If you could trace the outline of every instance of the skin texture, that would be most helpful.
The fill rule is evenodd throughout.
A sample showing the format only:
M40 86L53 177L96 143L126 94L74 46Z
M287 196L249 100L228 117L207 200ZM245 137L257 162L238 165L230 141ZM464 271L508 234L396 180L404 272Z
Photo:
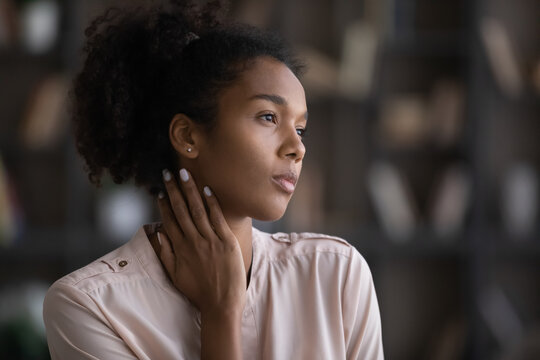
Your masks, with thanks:
M305 148L302 142L302 135L307 122L307 115L304 89L298 79L283 63L268 57L261 57L254 60L235 82L219 94L217 124L211 133L207 133L183 114L178 114L171 120L169 136L171 143L178 153L180 162L190 176L187 181L177 181L173 175L164 177L168 195L158 200L165 231L159 235L159 255L173 283L201 312L201 342L203 359L242 359L240 331L241 317L245 302L246 276L251 260L252 218L273 222L283 216L292 195L277 184L273 177L288 172L300 175ZM209 196L201 191L207 185L213 193Z

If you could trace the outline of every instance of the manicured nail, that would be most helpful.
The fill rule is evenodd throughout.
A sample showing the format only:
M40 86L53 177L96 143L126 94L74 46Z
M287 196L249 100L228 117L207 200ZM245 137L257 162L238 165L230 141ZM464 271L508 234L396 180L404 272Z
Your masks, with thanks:
M162 243L162 240L159 232L157 232L158 241L161 247Z
M180 176L182 180L182 181L187 182L189 180L189 176L188 172L184 169L181 169L180 172Z
M171 173L166 169L165 169L161 172L163 173L163 177L165 181L170 181L171 179Z
M161 190L158 194L158 198L161 199L165 198L164 197L164 194Z
M205 195L209 197L212 195L212 192L208 186L205 186L203 190L204 190Z

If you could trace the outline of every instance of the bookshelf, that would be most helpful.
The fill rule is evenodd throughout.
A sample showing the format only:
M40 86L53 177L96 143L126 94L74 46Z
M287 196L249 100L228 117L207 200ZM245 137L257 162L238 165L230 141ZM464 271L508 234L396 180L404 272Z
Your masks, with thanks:
M365 256L372 270L381 310L385 355L391 359L491 359L525 353L540 324L540 271L540 230L536 213L534 225L509 224L506 211L512 206L513 182L537 180L540 172L540 146L536 140L539 131L540 91L533 79L535 67L540 67L539 4L524 0L509 2L502 0L447 1L407 0L319 1L307 7L300 1L261 1L261 9L244 1L233 1L232 9L238 18L278 30L297 47L322 55L318 82L305 81L310 119L306 158L299 190L284 218L273 224L256 224L266 231L314 231L343 236ZM38 280L47 284L119 246L99 231L98 206L113 186L98 191L90 186L69 134L69 126L61 127L62 135L46 147L32 149L21 143L19 130L32 90L48 75L62 73L70 78L80 65L78 50L86 22L106 6L128 2L79 0L60 3L60 40L46 54L28 54L20 46L0 47L0 80L5 86L0 87L0 154L17 190L26 221L24 231L10 245L0 247L0 291L19 283ZM358 19L372 27L372 32L358 29L365 52L374 38L377 44L372 63L366 54L357 61L363 75L347 86L339 76L344 60L345 34ZM369 183L377 164L387 166L374 179L386 181L405 199L403 204L389 206L382 201L380 191ZM502 27L510 40L510 66L494 62L493 53L508 57L504 45L489 45L492 34ZM451 212L436 200L445 178L451 185L446 199L458 199ZM404 220L395 214L388 219L383 218L400 206L413 214ZM540 200L533 186L526 187L533 200L529 213ZM495 19L501 27L489 25L482 31L483 18ZM159 218L149 199L150 222ZM513 57L519 71L517 83L511 69ZM459 172L446 172L459 164ZM402 238L396 229L409 233ZM509 329L518 329L505 339ZM435 216L437 205L443 215Z

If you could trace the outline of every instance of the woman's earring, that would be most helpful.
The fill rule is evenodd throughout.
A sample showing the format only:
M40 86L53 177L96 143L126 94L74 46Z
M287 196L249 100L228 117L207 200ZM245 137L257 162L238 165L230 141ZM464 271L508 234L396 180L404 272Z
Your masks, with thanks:
M187 148L187 151L190 152L192 151L192 148Z

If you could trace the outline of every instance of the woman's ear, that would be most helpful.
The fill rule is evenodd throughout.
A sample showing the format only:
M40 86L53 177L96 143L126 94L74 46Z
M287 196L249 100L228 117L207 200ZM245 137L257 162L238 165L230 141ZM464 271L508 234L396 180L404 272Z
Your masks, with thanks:
M200 129L187 115L179 113L174 116L170 123L169 130L169 138L172 145L179 154L185 157L193 159L197 157L200 149L200 137L199 135Z

